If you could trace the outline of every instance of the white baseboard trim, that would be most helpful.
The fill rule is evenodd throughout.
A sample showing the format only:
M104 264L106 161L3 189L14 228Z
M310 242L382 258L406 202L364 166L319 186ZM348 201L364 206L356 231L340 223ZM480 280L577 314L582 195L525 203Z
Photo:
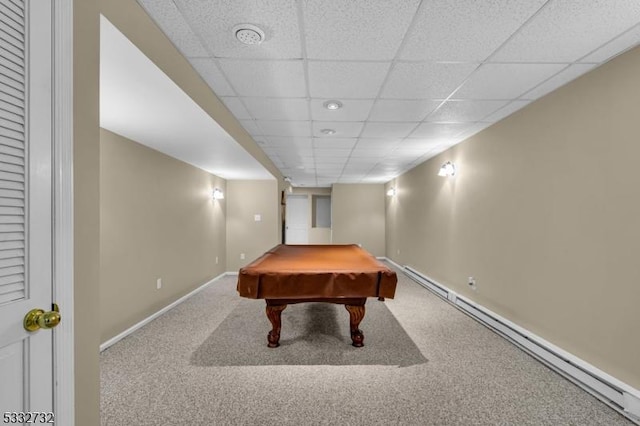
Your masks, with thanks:
M226 272L203 284L189 293L185 295L163 308L124 331L101 344L99 350L102 352L124 338L160 316L188 299L223 277L227 275L233 275L233 273Z
M407 276L499 334L549 367L622 414L635 423L640 425L640 391L623 382L581 359L482 306L457 294L445 286L409 266L400 266L388 259L386 260L403 271Z

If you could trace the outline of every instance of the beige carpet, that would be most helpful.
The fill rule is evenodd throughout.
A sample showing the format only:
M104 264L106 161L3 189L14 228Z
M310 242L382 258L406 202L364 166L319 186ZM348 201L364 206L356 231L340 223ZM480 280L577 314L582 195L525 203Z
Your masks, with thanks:
M404 367L423 363L427 361L384 303L371 298L366 304L366 314L360 326L365 336L365 347L359 348L352 347L349 329L349 315L343 305L320 303L308 303L289 305L282 313L282 330L279 349L268 348L266 336L271 327L265 313L265 301L242 299L238 305L193 354L191 364L199 366L246 366L269 365L395 365Z
M101 354L101 412L103 425L469 425L631 425L628 420L495 334L399 273L399 285L396 298L382 303L369 298L367 314L361 325L365 335L365 347L357 350L348 344L348 315L342 306L309 304L288 307L283 313L282 346L274 350L266 348L267 319L263 317L264 301L241 300L235 293L235 277L225 277L197 295L108 349Z

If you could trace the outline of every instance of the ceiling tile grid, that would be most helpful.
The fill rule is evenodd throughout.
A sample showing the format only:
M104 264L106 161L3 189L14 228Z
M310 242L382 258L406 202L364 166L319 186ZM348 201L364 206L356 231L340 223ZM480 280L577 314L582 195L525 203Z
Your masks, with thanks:
M388 0L384 2L373 2L369 0L338 1L332 0L306 0L301 2L305 36L307 57L311 59L344 60L348 61L359 60L393 60L409 25L415 16L420 0Z
M138 0L157 23L281 171L292 180L294 186L328 186L335 182L385 182L524 107L623 52L640 44L640 3L636 0L581 0L495 0L491 1L407 0L248 0L168 1ZM235 39L234 28L240 24L251 24L261 28L265 36L261 44L246 45ZM331 111L325 105L335 99L342 107Z

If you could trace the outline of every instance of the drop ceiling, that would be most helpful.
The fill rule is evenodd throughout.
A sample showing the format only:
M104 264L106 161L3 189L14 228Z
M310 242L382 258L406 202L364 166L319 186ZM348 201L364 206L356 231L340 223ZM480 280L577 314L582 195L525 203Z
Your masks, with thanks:
M289 176L295 186L329 186L334 183L379 183L387 181L509 115L537 99L640 43L640 2L636 0L456 0L265 0L259 1L237 0L138 0L146 10L285 176ZM259 45L244 45L234 37L233 27L246 22L264 30L265 40ZM344 107L331 111L322 105L328 100L339 100ZM334 134L324 134L323 129L335 130Z
M100 123L101 127L226 179L274 179L271 174L239 144L112 24L101 15L100 62Z

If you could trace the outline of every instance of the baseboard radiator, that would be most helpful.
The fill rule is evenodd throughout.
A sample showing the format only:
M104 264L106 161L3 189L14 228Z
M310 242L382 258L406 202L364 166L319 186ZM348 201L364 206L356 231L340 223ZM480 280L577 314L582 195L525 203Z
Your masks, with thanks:
M424 287L469 315L522 349L549 367L622 414L635 423L640 425L640 391L624 383L536 335L487 309L461 296L439 283L409 266L400 267L406 275Z

